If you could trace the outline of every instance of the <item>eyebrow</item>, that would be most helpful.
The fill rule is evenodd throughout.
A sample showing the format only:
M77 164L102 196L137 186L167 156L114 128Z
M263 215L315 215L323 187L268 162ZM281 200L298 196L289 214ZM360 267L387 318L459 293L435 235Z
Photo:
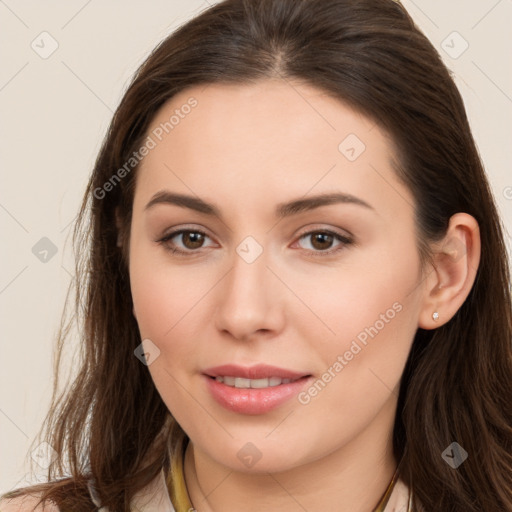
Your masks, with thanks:
M283 203L279 203L276 207L275 212L276 217L283 218L324 206L335 204L352 204L364 207L375 211L373 207L363 200L350 194L342 193L326 193L298 199ZM159 204L169 204L187 208L208 215L222 218L221 212L216 206L196 197L163 190L156 193L147 204L144 210L146 211Z

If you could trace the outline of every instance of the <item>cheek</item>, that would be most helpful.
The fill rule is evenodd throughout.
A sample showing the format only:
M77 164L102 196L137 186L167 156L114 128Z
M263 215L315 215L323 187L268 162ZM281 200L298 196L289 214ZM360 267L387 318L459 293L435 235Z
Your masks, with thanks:
M378 255L378 251L371 250L359 253L338 268L311 274L306 273L301 277L294 276L294 291L310 308L315 315L307 316L311 323L322 329L318 332L326 334L325 338L341 344L358 336L363 342L368 331L373 325L380 332L391 331L405 321L408 325L405 311L417 307L417 296L419 291L417 287L419 271L418 262L413 258L401 260L391 253L385 258ZM320 325L319 318L323 323L324 328Z
M161 340L172 333L183 320L190 321L194 314L193 308L201 299L207 291L207 284L202 278L198 279L190 267L172 264L163 247L149 243L141 237L134 237L130 250L130 284L133 301L141 336Z
M191 283L185 283L179 274L171 274L157 273L148 268L146 272L138 272L136 277L132 278L131 285L133 300L141 335L148 337L154 337L158 339L164 339L176 329L181 322L185 321L190 322L193 318L193 306L199 302L204 292L202 287L195 286Z
M320 439L339 439L342 444L357 432L362 431L390 400L398 396L398 387L417 327L418 295L410 292L414 287L415 265L410 268L386 262L386 267L374 272L348 273L340 286L326 285L328 300L318 298L314 305L324 314L323 319L336 333L321 338L313 348L321 357L323 368L310 388L305 389L298 399L305 409L300 409L304 428L309 428ZM330 418L317 427L315 418ZM314 340L314 329L311 323L308 338Z
M163 249L140 246L133 244L130 260L130 273L131 291L141 339L150 339L158 349L158 359L148 367L158 389L164 389L167 397L177 392L177 387L170 384L186 371L194 372L199 368L198 355L204 347L200 344L210 337L205 334L205 329L211 321L211 316L208 312L209 294L218 277L207 265L200 269L187 265L178 265L170 263Z
M131 281L132 293L141 339L149 338L158 346L163 356L167 356L171 347L175 356L180 356L184 350L193 351L195 346L194 337L192 333L197 322L197 314L199 304L206 291L204 287L186 281L182 273L156 272L152 269L138 267ZM190 332L185 339L183 336L186 331ZM187 342L180 344L180 339ZM200 338L195 337L196 341Z
M342 384L358 396L362 389L367 389L381 379L392 389L400 379L417 327L417 318L420 306L418 281L419 263L415 257L400 259L397 254L375 257L375 253L362 254L348 266L339 271L339 279L333 279L333 275L316 276L315 285L299 289L298 293L307 298L310 305L329 329L322 327L317 318L311 316L307 326L308 338L314 340L316 332L325 334L316 337L319 342L314 348L321 356L326 371L338 375L344 374L348 379ZM415 254L412 250L406 254Z
M183 375L183 370L193 368L197 365L197 354L199 349L201 336L197 321L197 307L206 290L190 282L189 274L177 271L170 272L169 268L160 268L150 264L148 259L134 257L131 280L132 293L141 339L151 341L150 347L157 355L148 368L154 383L169 410L187 410L193 405L190 401L190 396L183 390L188 387Z

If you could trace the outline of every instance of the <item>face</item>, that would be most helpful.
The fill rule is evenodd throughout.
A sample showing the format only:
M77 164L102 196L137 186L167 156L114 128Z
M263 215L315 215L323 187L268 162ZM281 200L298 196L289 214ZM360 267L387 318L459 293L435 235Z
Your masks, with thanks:
M199 451L214 462L239 471L283 471L356 446L366 431L388 440L394 418L399 383L418 323L421 301L421 272L415 237L413 197L394 175L390 140L373 122L314 87L264 80L252 85L211 85L184 90L162 107L147 133L149 150L137 172L130 240L130 276L134 310L149 361L148 368L163 401ZM260 458L252 468L246 456Z

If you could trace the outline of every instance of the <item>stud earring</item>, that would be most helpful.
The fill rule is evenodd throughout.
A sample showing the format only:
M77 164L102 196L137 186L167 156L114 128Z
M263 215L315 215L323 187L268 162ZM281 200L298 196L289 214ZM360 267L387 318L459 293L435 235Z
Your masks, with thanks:
M433 320L437 321L439 318L439 314L436 310L432 315Z

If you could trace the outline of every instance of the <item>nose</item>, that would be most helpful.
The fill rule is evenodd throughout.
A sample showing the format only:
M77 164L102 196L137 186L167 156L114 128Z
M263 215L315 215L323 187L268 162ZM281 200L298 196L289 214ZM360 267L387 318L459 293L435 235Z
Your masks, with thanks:
M215 310L215 324L218 330L224 333L229 333L233 338L246 341L260 335L271 337L275 336L283 329L285 320L284 315L286 297L284 287L268 267L269 262L265 251L254 261L248 262L235 251L232 258L232 265L230 270L217 288L217 306Z

